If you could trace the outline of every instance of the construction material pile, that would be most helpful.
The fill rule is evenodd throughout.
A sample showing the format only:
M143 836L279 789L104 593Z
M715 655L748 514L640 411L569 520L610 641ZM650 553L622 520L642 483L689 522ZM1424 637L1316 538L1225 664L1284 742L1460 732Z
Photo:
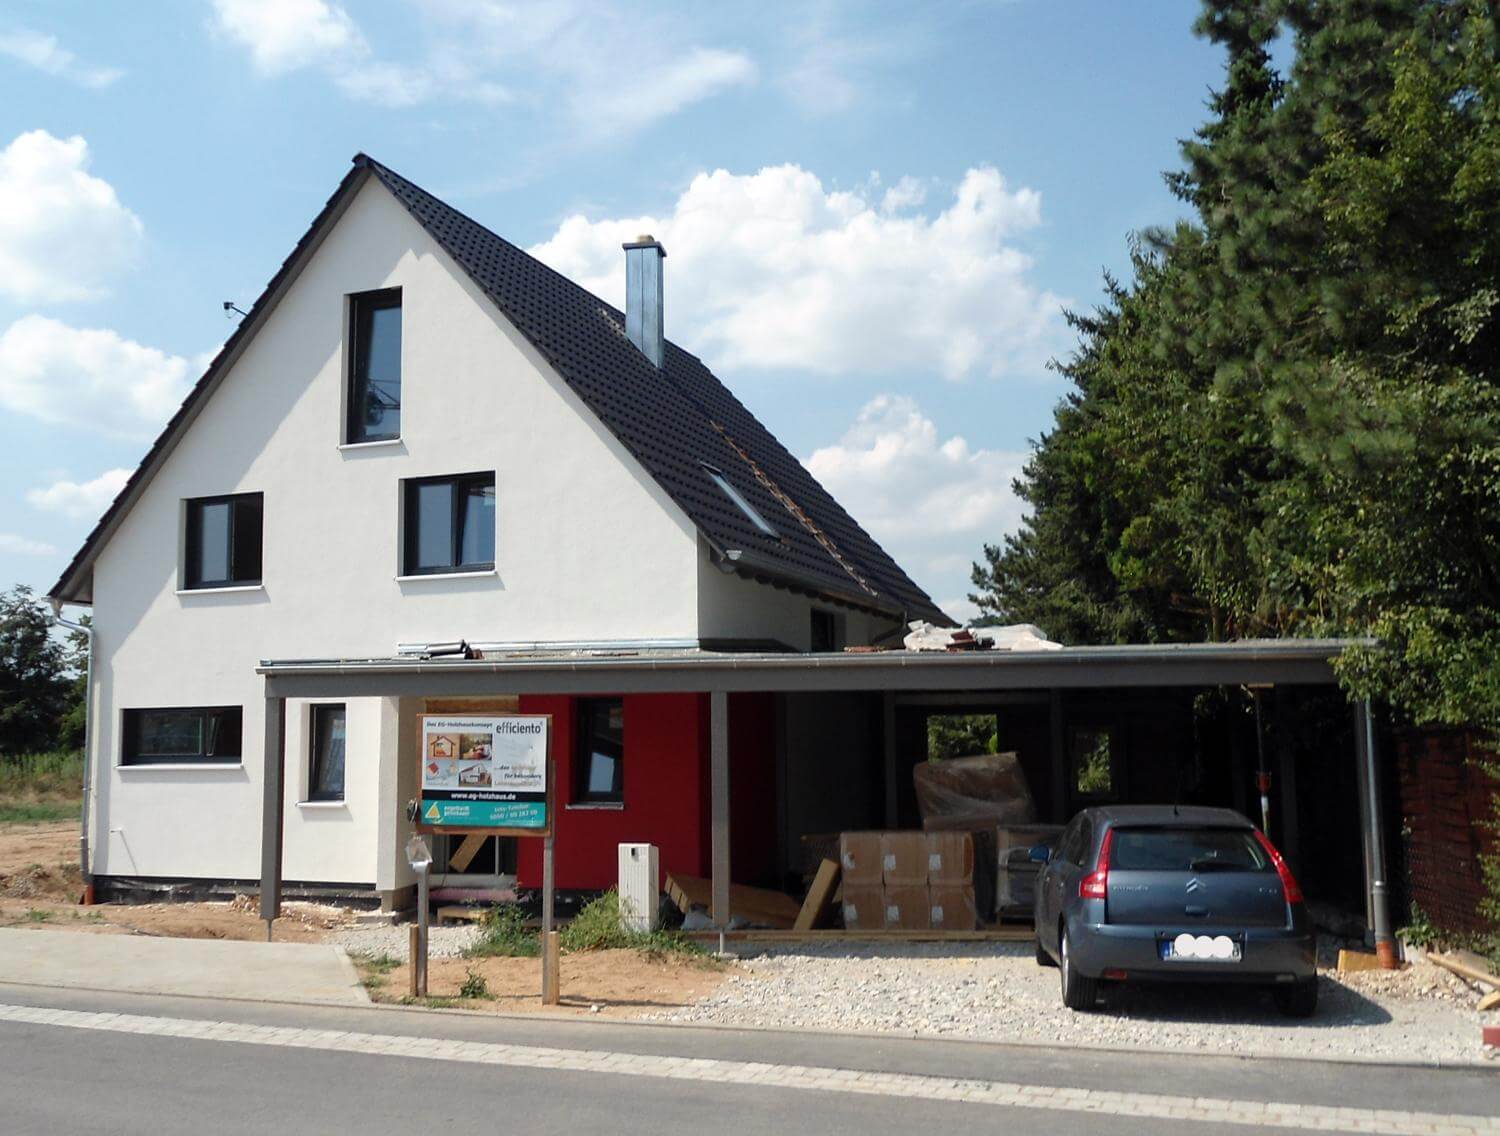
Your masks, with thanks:
M846 930L924 931L929 930L974 930L978 923L974 884L974 842L967 832L848 832L840 837L840 864L843 880L842 911Z

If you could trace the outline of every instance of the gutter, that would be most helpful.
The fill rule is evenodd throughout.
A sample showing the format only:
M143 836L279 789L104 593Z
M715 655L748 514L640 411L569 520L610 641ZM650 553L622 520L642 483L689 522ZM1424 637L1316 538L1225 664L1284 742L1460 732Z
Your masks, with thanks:
M86 623L69 621L61 616L62 603L60 599L52 598L48 600L54 624L69 630L82 633L87 639L85 686L82 792L79 847L81 877L85 887L84 904L93 903L93 877L90 866L89 845L89 829L92 782L91 774L93 761L92 740L93 715L92 710L93 687L92 682L92 668L95 638L92 626Z

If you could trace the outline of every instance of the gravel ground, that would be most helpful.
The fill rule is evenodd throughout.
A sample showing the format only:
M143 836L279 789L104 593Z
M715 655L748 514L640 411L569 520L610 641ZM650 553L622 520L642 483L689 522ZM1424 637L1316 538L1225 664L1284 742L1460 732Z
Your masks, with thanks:
M1417 963L1400 975L1322 975L1318 1014L1302 1022L1280 1016L1266 992L1244 987L1122 986L1106 989L1099 1011L1080 1015L1061 1006L1057 969L1038 967L1030 944L1001 943L962 947L947 944L809 945L774 949L741 961L746 974L731 976L717 993L685 1009L650 1016L655 1020L950 1036L979 1039L1211 1053L1381 1058L1405 1061L1473 1061L1481 1058L1480 1015L1472 1008L1478 996L1428 962Z
M404 964L408 959L409 933L408 924L387 926L367 926L346 928L330 935L327 941L341 947L350 954L372 957L389 956ZM480 929L474 924L457 925L433 925L429 927L429 955L435 958L459 958L479 937Z

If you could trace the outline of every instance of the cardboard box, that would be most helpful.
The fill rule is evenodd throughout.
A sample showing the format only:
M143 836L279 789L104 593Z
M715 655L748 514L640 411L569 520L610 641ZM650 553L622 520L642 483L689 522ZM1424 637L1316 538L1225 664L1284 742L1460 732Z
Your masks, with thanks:
M882 841L880 832L848 832L841 834L839 841L842 877L845 888L880 887L883 881Z
M880 930L884 928L884 891L879 886L869 887L851 887L846 884L843 889L842 906L844 928L851 930Z
M937 884L959 886L974 883L975 851L974 840L968 832L952 831L926 832L928 881L932 886Z
M934 884L929 887L929 920L932 930L974 931L978 924L975 890L971 885L948 885Z
M930 900L928 887L923 884L915 886L889 886L884 889L884 927L888 930L930 930Z
M928 849L927 834L919 831L889 832L881 834L882 879L886 888L926 886L928 880Z

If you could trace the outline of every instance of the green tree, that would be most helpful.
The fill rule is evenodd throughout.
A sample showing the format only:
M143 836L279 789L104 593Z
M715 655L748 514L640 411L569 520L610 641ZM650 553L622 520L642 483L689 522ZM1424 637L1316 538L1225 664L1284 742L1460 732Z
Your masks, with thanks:
M30 588L19 585L0 596L0 756L55 748L59 742L61 721L72 699L73 677L65 648L51 635L52 623L36 602Z
M1129 283L1109 282L1104 308L1074 321L1081 344L1061 368L1073 385L1016 488L1032 509L1021 532L986 551L972 578L981 610L1076 642L1328 634L1377 638L1380 647L1346 652L1339 673L1350 692L1382 699L1410 721L1486 727L1500 736L1500 373L1500 14L1493 0L1206 0L1196 29L1226 51L1226 81L1168 183L1193 214L1175 227L1136 238ZM1285 75L1272 66L1272 46L1283 36L1292 50Z

